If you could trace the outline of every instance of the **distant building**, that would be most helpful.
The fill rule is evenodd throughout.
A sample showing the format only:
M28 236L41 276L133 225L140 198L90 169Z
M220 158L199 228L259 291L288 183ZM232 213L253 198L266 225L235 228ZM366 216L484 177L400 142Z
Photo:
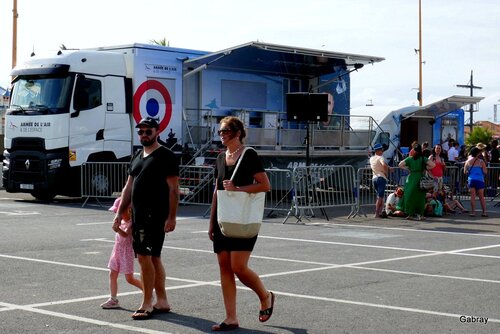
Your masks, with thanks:
M10 98L10 91L1 87L0 88L0 94L1 98L0 103L0 110L2 110L2 111L8 107Z
M500 124L497 124L490 121L478 121L474 123L474 126L479 126L489 130L493 133L493 137L496 138L500 138ZM465 127L465 132L467 136L470 132L470 129L467 125L467 127Z

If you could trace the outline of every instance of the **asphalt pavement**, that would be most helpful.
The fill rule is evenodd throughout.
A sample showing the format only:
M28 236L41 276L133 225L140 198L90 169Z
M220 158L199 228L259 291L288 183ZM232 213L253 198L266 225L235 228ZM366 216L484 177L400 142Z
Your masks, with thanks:
M374 219L371 206L363 207L362 213L350 219L347 207L315 212L300 213L300 222L293 215L283 224L286 211L266 217L249 265L259 274L267 288L275 293L276 299L273 317L265 324L258 321L259 301L254 293L238 282L238 314L241 328L232 333L500 333L500 209L495 202L488 202L488 218L457 214L423 221L410 221L396 218ZM82 208L82 199L58 198L51 204L37 202L25 194L9 194L0 190L0 333L210 333L212 325L224 319L225 314L220 290L218 266L207 232L206 206L180 206L176 231L167 235L162 257L167 270L167 291L173 312L156 316L146 321L134 321L130 316L140 304L140 291L125 282L123 275L119 279L120 310L103 310L98 306L108 298L108 271L106 267L113 244L114 235L111 226L112 213L106 210L112 201L98 202L90 201Z

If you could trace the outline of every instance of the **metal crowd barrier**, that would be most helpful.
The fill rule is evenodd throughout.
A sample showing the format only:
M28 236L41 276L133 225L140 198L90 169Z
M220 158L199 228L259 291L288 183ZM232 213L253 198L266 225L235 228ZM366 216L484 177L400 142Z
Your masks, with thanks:
M485 177L485 183L484 196L487 201L499 201L499 202L494 205L496 206L500 205L500 170L500 166L487 166L487 174ZM464 168L460 167L459 171L456 173L458 174L456 191L454 193L456 198L461 201L470 200L470 192L467 183L467 176L464 172ZM481 206L476 195L476 208Z
M266 196L265 210L268 217L278 214L286 215L284 223L293 215L299 222L303 217L314 216L314 210L319 209L325 218L328 219L325 209L333 207L351 207L348 219L362 213L366 217L364 207L375 205L376 197L372 184L372 172L370 168L361 168L356 172L352 166L310 166L308 167L297 167L292 170L284 169L266 169L271 185L271 190ZM115 198L119 196L127 178L128 162L87 162L82 165L81 178L81 197L85 199L83 207L90 198ZM213 166L190 166L181 166L182 173L179 178L181 204L211 205L215 182ZM447 166L443 179L446 190L460 200L470 199L466 176L463 172L463 167ZM489 166L486 178L485 198L492 201L500 201L500 166ZM394 191L397 186L404 186L408 172L397 167L392 167L386 189L386 196Z
M180 166L181 174L179 177L180 193L180 204L211 205L215 182L214 175L215 168L212 166L204 166L184 165Z
M93 198L97 200L100 198L114 198L120 195L128 176L128 162L87 162L82 165L81 172L81 197L86 199L81 207L85 206L89 199Z
M328 217L324 208L338 207L342 206L351 208L350 216L354 211L356 207L355 184L356 175L353 166L332 166L310 167L295 167L292 175L293 187L292 205L283 223L292 215L297 218L297 222L308 215L304 214L309 211L309 215L314 216L313 210L318 208L328 221Z
M267 211L266 217L270 217L275 216L280 213L286 214L289 211L293 204L292 200L294 192L294 188L292 180L292 171L288 169L282 169L273 168L269 169L265 169L271 184L271 191L266 194L265 210Z
M114 198L119 197L127 179L129 162L87 162L82 165L81 176L81 197L85 199L83 205L84 207L90 198L96 199L97 201L101 198ZM183 204L189 203L194 204L210 204L213 190L213 182L214 168L209 166L181 166L183 172L179 179L180 191L180 203Z

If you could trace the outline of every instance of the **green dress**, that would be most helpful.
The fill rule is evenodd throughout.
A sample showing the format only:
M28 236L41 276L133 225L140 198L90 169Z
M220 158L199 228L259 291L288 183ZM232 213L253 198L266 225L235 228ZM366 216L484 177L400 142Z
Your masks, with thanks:
M410 172L407 178L404 188L404 193L403 197L398 204L398 208L410 216L418 214L423 216L426 202L426 192L421 190L419 186L420 180L422 176L422 172L425 168L428 159L424 157L421 157L415 160L413 157L409 157L404 160L406 165Z

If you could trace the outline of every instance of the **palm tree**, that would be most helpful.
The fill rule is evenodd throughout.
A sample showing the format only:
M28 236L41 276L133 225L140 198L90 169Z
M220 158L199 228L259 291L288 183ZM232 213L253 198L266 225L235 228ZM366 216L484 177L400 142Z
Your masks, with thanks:
M492 131L486 128L479 126L474 126L473 130L468 136L465 140L466 144L472 146L476 145L478 143L490 143L492 139L493 135Z
M150 40L150 43L162 46L170 46L169 40L168 42L165 37L159 40L155 40L155 39Z

